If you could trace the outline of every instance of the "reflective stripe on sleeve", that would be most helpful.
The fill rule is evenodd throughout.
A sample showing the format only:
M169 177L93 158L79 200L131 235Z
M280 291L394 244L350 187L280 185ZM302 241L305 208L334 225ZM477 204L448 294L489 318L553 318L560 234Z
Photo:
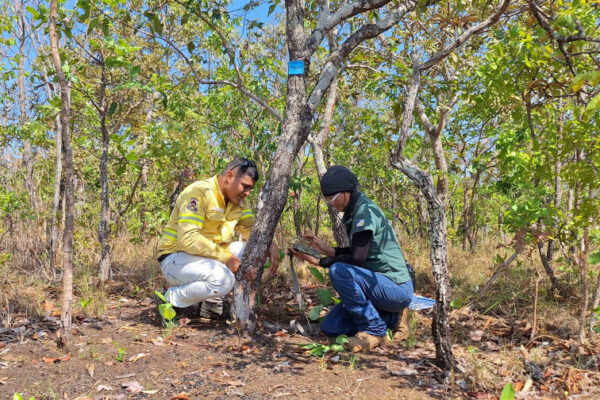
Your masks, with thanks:
M177 232L174 230L168 228L164 228L163 232L162 233L163 236L169 236L175 239L177 239Z
M195 224L201 227L203 226L204 218L197 216L199 215L193 214L189 214L185 213L187 214L180 214L179 219L178 217L178 222L187 222Z
M240 219L241 220L251 217L254 217L254 214L253 214L251 209L243 209L242 211L242 215Z

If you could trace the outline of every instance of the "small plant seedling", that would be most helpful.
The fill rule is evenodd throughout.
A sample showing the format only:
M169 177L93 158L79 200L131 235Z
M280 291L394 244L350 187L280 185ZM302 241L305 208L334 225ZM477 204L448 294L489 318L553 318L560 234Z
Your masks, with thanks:
M359 358L358 354L354 353L351 353L349 360L349 363L348 368L353 371L358 370Z
M25 400L19 392L15 392L13 396L13 400ZM29 398L29 400L36 400L34 395Z
M82 298L80 299L80 303L82 310L85 310L90 304L92 300L92 297L88 297L90 298Z
M514 400L515 396L515 392L513 387L511 383L507 383L504 387L502 392L501 395L500 400Z
M124 357L126 353L126 352L125 348L119 347L117 349L116 361L120 362L124 362Z
M349 341L346 335L341 335L336 338L335 343L331 345L325 345L315 342L310 343L306 344L300 344L299 346L307 350L310 350L310 355L321 358L324 358L325 355L330 352L343 352L344 350L343 345Z
M173 307L173 305L169 302L167 302L163 294L157 291L155 291L156 296L160 298L164 302L158 306L159 313L162 319L163 324L165 328L163 335L165 337L171 334L172 331L175 326L174 319L176 316L176 312Z

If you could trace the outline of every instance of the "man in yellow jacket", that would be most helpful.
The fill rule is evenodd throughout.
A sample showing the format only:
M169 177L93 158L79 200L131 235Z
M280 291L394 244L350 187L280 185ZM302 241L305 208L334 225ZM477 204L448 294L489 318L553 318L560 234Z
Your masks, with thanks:
M203 301L203 314L206 304L211 311L222 312L222 297L228 294L233 288L242 253L254 222L254 214L245 199L253 188L259 177L255 162L237 156L226 167L221 175L195 182L184 189L177 199L176 204L164 229L159 244L159 258L162 272L168 284L172 285L165 294L166 300L178 308L186 308ZM271 260L271 274L276 273L280 260L278 247L273 242L269 249L269 256ZM243 241L234 241L236 232L241 235Z

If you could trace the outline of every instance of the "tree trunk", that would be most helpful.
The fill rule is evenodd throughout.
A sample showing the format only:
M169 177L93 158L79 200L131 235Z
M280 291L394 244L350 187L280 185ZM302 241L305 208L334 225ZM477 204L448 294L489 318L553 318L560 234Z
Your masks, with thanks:
M323 152L323 145L329 134L337 100L337 94L338 88L336 75L332 81L328 91L326 103L322 115L319 132L314 139L309 138L313 149L313 154L316 170L320 180L327 170ZM334 208L327 205L332 224L333 233L337 246L342 247L349 247L350 245L346 230L342 222L342 214ZM327 36L330 50L331 53L338 48L337 39L337 29L333 29Z
M19 71L17 80L19 95L19 110L20 114L19 121L22 130L27 122L26 105L25 78L25 32L25 19L23 15L23 0L15 0L15 7L17 15L17 19L19 42ZM37 203L37 198L33 176L33 161L31 140L27 137L24 141L23 154L23 164L26 173L25 178L25 187L28 193L32 210L39 211Z
M301 207L303 189L300 183L297 189L294 193L293 198L293 221L295 229L296 237L301 237L303 232L302 231L303 221ZM303 170L303 163L300 157L296 157L296 172L299 177L301 177Z
M49 34L52 58L53 63L60 87L61 103L61 134L65 160L64 159L65 171L65 221L63 239L63 296L61 312L61 330L65 339L70 333L72 318L73 274L73 259L72 255L74 219L74 189L73 184L74 178L72 152L70 138L70 113L69 90L68 84L62 70L62 65L58 45L58 40L56 28L57 8L58 0L51 0L50 5L49 28Z
M596 286L592 303L592 310L595 310L600 304L600 272L598 275ZM594 331L596 319L596 313L592 311L591 319L590 320L589 329L590 333Z
M441 369L448 370L454 365L449 327L451 294L448 269L447 254L447 225L445 208L443 202L439 198L430 175L419 170L402 157L392 161L392 165L412 180L419 188L427 201L429 214L429 221L430 257L435 284L436 296L436 303L434 316L432 324L432 332L436 349L436 360Z
M147 227L147 222L145 217L146 209L146 199L144 193L147 188L148 174L149 165L148 161L144 160L141 166L141 180L140 185L141 203L140 212L139 210L140 225L139 240L142 241Z
M581 302L579 334L578 337L580 345L585 342L585 328L587 316L589 300L589 288L587 280L587 256L589 252L589 239L590 227L586 227L583 236L581 240L580 257L578 257L580 274L582 297Z
M302 1L286 0L286 34L290 59L304 61L304 75L288 75L286 109L282 133L271 165L269 178L264 186L258 206L256 220L238 271L234 288L234 298L232 310L241 329L245 332L254 332L256 328L255 306L263 269L265 251L271 243L277 223L286 203L292 163L295 156L308 135L312 117L307 104L308 97L306 88L309 60L301 54L305 46L306 36L304 28L304 5Z
M102 139L102 153L100 161L101 206L100 213L100 218L98 230L98 237L100 245L101 253L99 268L99 276L102 283L109 279L111 271L110 248L110 226L109 203L108 168L108 156L110 140L106 120L107 109L106 100L106 70L103 64L102 68L99 95L98 109L100 120L100 124Z
M410 163L402 154L405 142L413 122L413 115L420 84L420 73L416 57L412 56L414 66L412 79L406 94L404 114L400 133L396 148L391 159L391 165L405 174L420 190L423 196L427 200L429 215L430 258L435 282L436 298L435 314L432 323L432 332L436 349L436 361L443 370L449 371L454 365L450 336L449 320L450 316L450 290L447 257L447 225L444 201L439 198L431 176ZM443 187L443 183L438 183L438 187Z

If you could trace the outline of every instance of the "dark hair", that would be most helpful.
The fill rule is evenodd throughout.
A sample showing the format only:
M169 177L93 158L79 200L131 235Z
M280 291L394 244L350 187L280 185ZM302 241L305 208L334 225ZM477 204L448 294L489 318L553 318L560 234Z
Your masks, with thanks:
M229 171L237 169L236 174L235 173L236 178L241 176L246 175L252 178L254 182L258 181L259 177L256 165L254 161L241 157L236 157L228 163L223 172L223 176Z

